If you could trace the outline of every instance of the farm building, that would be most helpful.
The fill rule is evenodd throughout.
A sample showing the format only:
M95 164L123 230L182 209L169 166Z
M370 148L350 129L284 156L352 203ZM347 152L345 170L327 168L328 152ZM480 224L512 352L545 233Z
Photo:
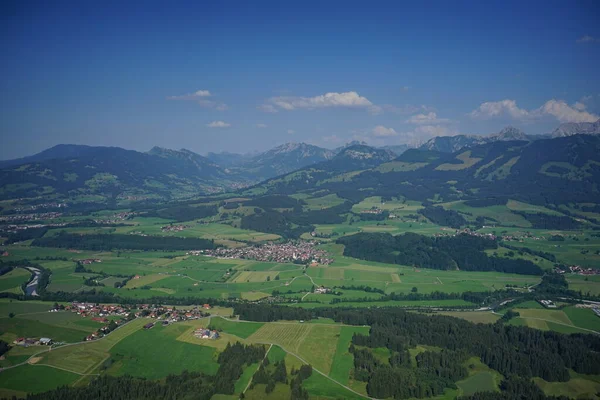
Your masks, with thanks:
M50 338L40 338L39 343L41 345L51 345L52 343L52 339Z
M143 328L144 329L151 329L154 325L154 323L152 322L149 323L144 325Z
M211 330L203 328L199 328L194 331L194 336L197 338L206 339L210 339L214 340L219 338L220 337L219 333L215 330Z
M557 306L550 300L539 300L540 304L547 308L557 308Z

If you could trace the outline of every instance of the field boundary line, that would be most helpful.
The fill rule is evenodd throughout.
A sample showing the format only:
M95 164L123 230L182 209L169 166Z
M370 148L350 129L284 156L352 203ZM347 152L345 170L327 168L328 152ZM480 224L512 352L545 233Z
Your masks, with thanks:
M292 355L297 358L305 364L311 365L313 371L315 371L326 378L352 392L364 398L372 400L379 400L376 398L370 397L367 395L362 394L343 384L327 375L313 366L301 357L294 353L288 350L280 344L276 344L280 347L286 352ZM255 342L261 344L272 344L267 342Z
M83 376L98 376L101 374L92 374L82 373L67 369L61 367L53 366L55 365L45 364L36 363L34 364L28 364L35 367L36 366L43 366L57 369Z
M243 393L245 393L247 391L251 384L253 379L254 374L253 374L250 379L246 387L242 392ZM267 358L268 354L273 346L273 344L270 344L270 345L261 362L261 363ZM255 374L259 367L260 369L260 363L256 371L255 370Z
M29 363L30 360L38 356L52 351L52 346L47 349L41 350L41 351L31 355L28 359L18 364L2 368L0 368L0 373L8 369L10 369L25 365L45 365L47 364L33 364ZM71 343L56 347L55 349L60 349L73 346L80 345L95 343L110 337L110 334L98 339L91 341L83 341ZM120 326L111 332L112 333L126 326L132 322L137 320L139 318L136 318ZM109 350L122 340L128 336L126 336L116 342L111 346L107 349ZM55 368L61 369L63 368L47 365ZM71 372L73 371L65 370Z
M573 324L571 325L560 322L554 320L550 320L541 318L531 317L519 317L521 316L517 317L517 318L525 320L529 319L534 320L538 320L546 322L554 323L560 325L577 328L578 329L594 333L595 334L599 334L600 336L600 332L585 328L583 328Z

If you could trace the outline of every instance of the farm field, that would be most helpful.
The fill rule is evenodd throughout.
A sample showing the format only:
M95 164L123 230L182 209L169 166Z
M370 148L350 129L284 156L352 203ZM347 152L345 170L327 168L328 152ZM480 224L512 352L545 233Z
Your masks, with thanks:
M297 323L270 323L264 325L253 334L246 339L251 342L276 344L285 350L299 356L318 369L327 374L329 374L340 330L340 326Z
M521 315L509 321L509 324L525 326L543 330L552 330L564 333L581 333L600 332L600 319L588 308L577 308L572 305L561 310L554 310L537 308L514 308Z

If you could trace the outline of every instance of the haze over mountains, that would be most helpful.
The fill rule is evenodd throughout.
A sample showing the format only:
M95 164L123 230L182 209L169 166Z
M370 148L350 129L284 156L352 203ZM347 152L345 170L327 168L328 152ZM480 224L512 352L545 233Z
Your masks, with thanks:
M204 156L186 149L176 150L154 147L145 153L113 147L98 147L79 145L58 145L34 155L14 160L0 161L0 183L3 187L2 198L45 196L99 195L104 197L153 198L172 199L241 189L269 179L316 166L332 176L338 173L375 169L381 172L397 171L408 168L421 169L420 163L439 160L440 164L458 162L459 167L448 169L458 175L465 174L459 164L472 162L475 156L469 154L466 159L454 158L463 150L469 148L487 148L499 157L507 157L511 150L503 146L492 146L496 143L517 142L524 150L528 143L536 143L543 139L563 138L579 134L600 135L600 120L594 123L564 124L548 135L529 135L513 126L491 135L462 135L438 137L429 140L417 150L404 145L375 148L363 142L353 142L333 150L326 149L306 143L288 143L255 155L244 155L229 153L210 153ZM584 177L597 167L589 164L583 171L579 165L573 168L556 165L544 172L555 176ZM487 181L509 174L510 168L506 163L503 171L487 175ZM587 154L587 148L575 150ZM408 166L407 160L418 159ZM442 154L449 154L450 162Z

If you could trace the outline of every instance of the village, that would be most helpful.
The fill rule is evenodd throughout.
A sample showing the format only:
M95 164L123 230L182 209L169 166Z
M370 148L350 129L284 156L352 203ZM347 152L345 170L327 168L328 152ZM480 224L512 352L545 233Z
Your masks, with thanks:
M96 331L84 337L81 341L92 341L102 338L120 326L136 318L156 319L144 325L143 329L150 329L158 323L167 325L182 321L195 320L211 315L206 311L211 309L210 304L179 310L173 306L167 306L143 304L131 307L120 305L99 304L74 302L68 305L59 305L57 302L49 312L72 312L84 318L88 318L92 321L105 324ZM50 346L64 344L47 337L33 338L20 337L12 342L18 346ZM218 333L208 331L207 338L214 339L218 337Z
M286 262L306 264L309 263L316 265L330 265L334 260L323 250L317 249L314 242L294 241L281 244L270 243L262 245L237 248L219 248L212 250L206 250L192 251L187 254L192 255L204 255L222 258L239 259L248 259L262 261L288 263Z

